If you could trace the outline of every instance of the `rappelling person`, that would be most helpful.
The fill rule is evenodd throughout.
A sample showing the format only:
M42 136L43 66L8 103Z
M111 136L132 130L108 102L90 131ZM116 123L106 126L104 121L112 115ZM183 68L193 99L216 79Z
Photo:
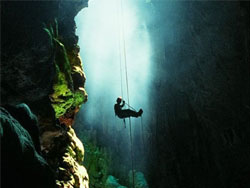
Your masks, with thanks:
M124 107L125 103L125 101L121 98L123 97L118 97L116 101L116 105L115 103L114 108L115 113L119 118L124 119L122 118L133 117L138 117L142 115L143 111L141 108L138 112L128 109L123 109L125 110L121 109Z

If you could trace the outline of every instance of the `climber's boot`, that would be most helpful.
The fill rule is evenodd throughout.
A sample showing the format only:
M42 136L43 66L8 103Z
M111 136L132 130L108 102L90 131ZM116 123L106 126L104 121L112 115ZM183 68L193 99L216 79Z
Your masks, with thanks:
M141 108L138 113L138 116L141 116L143 112L143 110Z

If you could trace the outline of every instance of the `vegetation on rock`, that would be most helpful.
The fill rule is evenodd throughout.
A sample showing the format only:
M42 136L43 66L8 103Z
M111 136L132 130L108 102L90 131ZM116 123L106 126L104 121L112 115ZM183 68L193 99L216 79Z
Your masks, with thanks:
M58 169L58 175L56 183L58 187L88 187L88 175L86 169L80 164L83 162L84 154L84 149L82 143L76 136L74 131L71 127L73 123L75 115L78 111L80 107L87 99L87 95L84 87L85 79L85 75L82 68L82 63L79 54L79 46L75 45L75 47L70 50L62 42L66 39L58 31L58 23L56 19L53 24L45 27L45 30L52 39L55 47L55 60L54 60L56 72L55 79L54 77L53 91L50 95L50 101L55 113L55 117L59 122L60 126L67 126L57 133L48 134L44 138L55 144L50 144L49 148L47 148L47 155L50 160L50 162L55 169ZM55 135L59 135L54 138L51 137ZM61 139L61 144L58 143Z
M83 163L85 167L86 167L89 174L90 183L90 187L95 188L103 188L107 179L109 170L109 167L111 163L111 160L107 150L105 148L101 148L96 145L95 141L89 139L91 139L87 132L79 132L79 138L83 141L85 148L86 157Z
M1 14L1 23L3 23L3 52L1 52L3 59L1 66L3 70L1 73L1 95L5 99L4 104L12 104L14 105L26 102L37 116L39 128L38 133L33 140L41 140L41 153L47 161L49 165L54 171L57 181L57 187L74 187L88 188L88 174L82 164L84 152L82 143L76 136L72 127L75 115L78 111L80 107L87 99L87 95L84 88L85 78L79 53L78 39L74 31L74 17L82 8L87 6L87 0L79 0L77 1L57 1L35 2L31 1L13 2L1 2L4 11ZM17 136L11 135L10 143L15 144L20 146L11 157L18 158L22 151L29 151L22 157L23 161L29 161L30 155L36 157L36 150L32 146L32 141L27 137L24 130L25 135ZM48 174L42 177L36 175L39 168L30 169L29 173L18 173L28 168L30 164L19 169L16 174L8 174L8 179L14 178L21 179L29 175L31 179L35 178L38 183L34 186L51 187L39 182L44 182L51 180L52 175ZM12 134L1 127L1 136L5 139L7 134ZM9 162L5 169L16 166ZM24 187L30 187L31 181L26 183ZM70 176L63 176L63 171ZM25 124L30 124L27 120Z

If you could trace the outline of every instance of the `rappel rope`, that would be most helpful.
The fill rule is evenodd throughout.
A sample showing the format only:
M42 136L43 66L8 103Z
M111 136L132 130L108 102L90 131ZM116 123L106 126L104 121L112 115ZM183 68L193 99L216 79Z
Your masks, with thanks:
M124 20L123 9L123 5L122 0L120 2L121 13L120 14L121 18L122 30L122 34L121 36L123 40L122 39L123 44L123 48L124 62L125 66L126 84L127 94L128 104L130 107L129 92L128 74L127 68L126 51L126 43L124 33ZM135 188L134 175L134 171L133 148L132 132L131 119L129 116L129 121L130 139L130 146L131 153L130 151L131 157L132 175L132 184L133 188ZM120 70L122 74L121 58L120 41L120 40L119 41L120 59ZM121 77L121 88L122 86L122 75ZM119 38L120 36L120 32L119 33ZM119 29L120 30L120 26ZM125 121L124 122L125 124Z
M120 39L121 35L120 24L119 19L120 15L119 12L119 8L118 6L117 13L117 18L118 32L117 30L118 36L117 38L118 42L118 47L119 55L120 71L120 79L121 85L120 83L121 89L121 96L123 99L123 78L122 74L123 76L122 71L122 62L121 47L121 43ZM126 128L126 124L125 119L123 119L123 123L125 128Z
M123 11L123 0L120 0L120 9L118 8L118 20L120 17L121 22L120 21L118 25L119 27L119 33L118 37L119 45L119 53L120 69L121 89L122 99L123 97L123 84L122 58L122 52L121 48L123 48L124 67L125 69L125 80L126 84L127 96L128 103L126 103L127 106L132 109L136 111L133 107L130 106L129 93L128 71L127 64L126 47L125 32L125 27ZM133 147L132 132L131 119L129 116L129 124L130 144L131 156L132 176L132 184L133 188L135 188L135 183L134 176L135 178L134 165L134 160ZM141 115L141 129L142 135L143 151L145 148L144 135L143 124L143 120ZM123 120L124 124L125 128L126 126L125 118ZM121 37L122 39L123 46L121 43ZM121 23L121 27L120 24L120 22Z
M144 133L143 123L143 119L141 115L141 129L142 135L141 133L142 137L141 135L142 139L143 149L143 152L145 152L145 146Z
M145 146L144 133L143 120L142 115L141 118L141 130L142 136L140 137L142 137L143 151L145 150ZM131 106L127 103L125 103L128 107L136 111L136 109Z

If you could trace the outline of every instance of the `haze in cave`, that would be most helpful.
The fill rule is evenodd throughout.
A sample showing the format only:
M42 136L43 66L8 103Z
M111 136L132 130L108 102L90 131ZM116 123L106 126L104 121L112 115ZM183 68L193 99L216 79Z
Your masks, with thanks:
M217 3L185 2L155 1L111 1L90 1L88 9L81 11L76 18L77 30L83 63L87 78L86 87L89 97L88 101L77 116L76 125L78 134L89 135L89 139L95 140L97 147L107 149L114 167L109 168L109 173L117 177L122 185L129 186L128 173L132 169L131 160L133 159L133 166L134 170L142 172L149 181L150 186L154 185L161 186L165 184L171 187L168 178L163 178L161 182L155 183L159 178L168 176L172 183L182 185L187 183L176 183L179 181L174 174L178 172L178 165L182 165L186 174L193 174L196 170L188 166L184 159L186 155L191 156L207 147L205 142L201 148L189 148L188 143L201 143L195 135L200 123L209 113L205 107L201 109L192 104L199 102L200 105L212 95L220 98L213 89L212 93L206 93L212 85L217 85L221 89L225 87L226 83L219 86L217 81L222 73L217 73L220 55L226 54L231 50L225 46L233 39L225 33L226 29L222 31L218 30L222 23L228 26L234 24L236 11L229 4ZM138 119L132 118L132 157L130 143L129 120L126 120L126 129L123 121L114 116L113 105L117 96L123 95L125 100L127 101L123 38L122 33L124 29L124 36L128 75L130 104L137 110L143 108L142 122ZM225 133L221 133L225 143L231 142L231 136L236 134L229 128L225 128ZM217 165L209 165L209 171L219 173ZM213 180L210 186L219 184L219 179L217 175ZM158 174L152 173L152 169L160 169ZM122 75L120 69L120 57L122 66ZM170 161L167 166L163 165L166 161ZM195 63L201 60L206 63ZM205 131L213 135L209 129ZM186 146L189 150L185 151ZM166 173L172 174L167 176Z
M151 79L150 70L151 62L150 41L145 22L141 17L143 11L132 1L124 1L122 11L120 1L111 0L109 1L91 1L87 10L80 12L76 18L77 30L79 37L79 44L81 48L82 58L85 63L84 66L86 74L89 80L86 84L89 96L88 102L86 108L86 112L83 113L89 123L94 122L103 117L108 122L106 126L114 123L114 113L113 106L116 102L117 96L122 96L127 103L128 101L126 82L126 69L128 76L129 94L130 104L136 109L142 108L148 111L148 92ZM126 54L127 70L125 67L124 49ZM125 41L125 50L124 47L124 39Z
M152 66L150 37L143 16L147 10L134 1L118 1L112 0L106 1L91 1L87 10L79 13L76 18L77 32L79 36L79 44L81 48L81 56L84 63L84 68L88 82L86 82L86 89L88 92L88 101L83 109L82 108L78 116L83 122L83 127L87 127L99 131L99 134L104 134L99 144L108 145L113 145L113 152L119 152L119 159L127 169L123 173L127 176L131 168L131 156L125 154L131 152L130 128L128 117L125 122L114 115L114 106L117 97L122 96L126 103L129 101L133 109L137 111L142 108L144 112L141 118L131 118L132 148L134 154L135 162L143 157L144 141L144 131L147 127L151 110L148 101L149 89L152 79L152 75L150 71ZM140 164L134 164L135 167L140 169L144 167ZM127 104L124 109L129 108ZM138 163L145 163L143 160ZM118 171L114 173L122 173Z

